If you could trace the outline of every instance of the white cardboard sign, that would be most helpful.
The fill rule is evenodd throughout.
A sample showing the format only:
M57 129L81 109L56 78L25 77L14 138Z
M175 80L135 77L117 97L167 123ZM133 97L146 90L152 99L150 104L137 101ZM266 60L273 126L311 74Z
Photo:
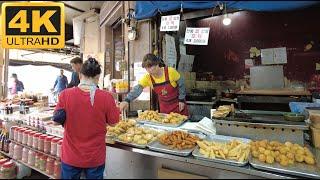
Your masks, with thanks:
M208 45L208 40L209 36L210 28L191 28L187 27L186 29L185 38L184 44L197 45Z
M169 16L162 16L161 18L161 22L160 31L178 31L179 29L180 19L180 15L171 15Z

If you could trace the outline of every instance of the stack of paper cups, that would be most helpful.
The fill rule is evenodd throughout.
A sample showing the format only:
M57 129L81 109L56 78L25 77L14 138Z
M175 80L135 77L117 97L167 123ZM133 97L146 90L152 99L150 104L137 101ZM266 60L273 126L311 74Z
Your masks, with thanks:
M217 109L210 109L210 118L213 119L213 115L216 110Z
M140 113L142 113L142 110L137 110L138 116L139 117L140 117Z

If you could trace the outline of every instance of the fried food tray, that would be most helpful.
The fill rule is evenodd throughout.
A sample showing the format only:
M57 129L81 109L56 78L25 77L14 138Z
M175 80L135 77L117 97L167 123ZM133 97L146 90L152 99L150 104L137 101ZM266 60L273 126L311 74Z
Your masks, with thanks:
M200 148L198 147L196 147L192 153L192 155L196 158L200 160L211 161L213 162L226 164L236 166L244 166L249 163L249 159L248 157L246 161L240 162L235 160L223 159L217 158L213 159L205 157L205 156L200 153ZM244 143L250 143L251 141L250 139L240 138L228 136L216 135L212 135L203 140L209 141L213 141L221 143L226 143L232 140L236 140L240 141Z
M171 127L178 127L180 126L187 121L189 120L187 119L186 119L177 124L165 123L163 123L151 120L143 120L138 118L136 119L138 123L143 124L147 124L160 126ZM168 114L160 113L161 116L165 118Z
M154 142L155 141L152 141L146 144L141 144L126 142L119 139L117 138L119 137L113 137L113 140L118 143L120 144L127 145L133 147L139 148L142 149L146 149L148 144L150 144ZM139 127L146 128L157 131L160 133L162 132L166 132L163 130L154 128L141 125L136 124L138 125L135 126Z
M194 148L190 149L179 150L177 149L171 149L167 146L163 145L158 141L154 141L154 142L147 146L150 150L159 151L157 152L162 152L175 155L182 156L189 156L192 152L196 146Z
M286 167L282 166L278 163L276 162L272 164L268 164L261 162L257 159L251 156L249 158L249 162L254 168L263 170L270 171L287 174L291 175L302 176L308 178L313 178L320 179L320 170L319 161L314 165L310 165L303 163L296 163L296 162L292 165L290 165Z
M117 138L113 141L115 141L117 143L129 146L138 148L143 149L147 148L147 144L142 145L134 143L125 142L120 140Z
M162 144L157 140L155 141L149 145L147 147L151 150L157 151L180 156L189 156L192 152L197 146L198 145L194 145L196 146L190 149L186 149L180 150L176 149L172 149L168 146ZM188 133L197 136L201 139L205 139L206 137L207 136L201 133ZM186 132L188 131L180 130L178 131L182 131ZM168 133L172 132L173 131L168 131Z

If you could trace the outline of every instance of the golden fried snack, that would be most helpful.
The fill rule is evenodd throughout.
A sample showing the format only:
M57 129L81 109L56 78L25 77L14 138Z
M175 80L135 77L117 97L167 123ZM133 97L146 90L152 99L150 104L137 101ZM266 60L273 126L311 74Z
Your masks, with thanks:
M180 150L185 149L189 149L194 148L198 140L201 140L198 137L182 131L173 131L173 132L165 134L164 134L159 138L159 142L164 145L171 147L173 149L178 149Z
M247 160L248 157L250 152L250 145L236 140L232 140L232 141L225 143L216 142L212 141L197 141L198 146L199 144L200 149L200 153L204 155L206 157L214 159L215 158L227 159L231 160L235 160L239 162L243 162L243 161ZM254 150L254 154L258 155L258 152Z
M314 165L315 163L315 161L313 157L309 156L305 156L304 160L307 164Z
M232 109L231 106L227 105L222 105L224 106L219 106L217 110L213 113L213 117L217 118L221 118L225 117L230 113Z
M136 121L132 120L127 120L129 121L120 121L117 125L113 127L107 126L107 135L110 136L119 136L119 135L124 133L130 128L135 126L136 125Z
M266 161L266 156L264 154L260 154L258 158L259 158L259 161L264 162Z
M272 156L268 156L270 155L266 156L266 163L271 164L275 163L274 162L274 157Z
M285 166L292 165L295 163L304 163L312 165L316 164L314 156L310 150L306 147L303 147L297 144L293 144L292 142L286 142L283 144L279 142L275 141L270 141L269 143L267 140L255 141L250 144L255 147L250 147L253 157L258 159L259 161L264 162L271 164L275 162L277 162L281 164L279 165Z

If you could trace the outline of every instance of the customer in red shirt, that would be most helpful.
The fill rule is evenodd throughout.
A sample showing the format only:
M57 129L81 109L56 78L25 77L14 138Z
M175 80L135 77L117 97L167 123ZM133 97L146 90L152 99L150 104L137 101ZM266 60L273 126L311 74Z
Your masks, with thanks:
M65 117L65 121L63 124L65 130L62 147L62 155L61 159L62 163L61 170L62 170L61 177L63 179L79 179L83 170L87 179L103 179L103 175L105 164L106 152L105 137L107 124L113 125L119 122L119 110L116 106L114 98L107 92L97 89L97 85L101 71L99 63L93 58L89 58L82 66L80 76L80 84L76 87L67 89L62 92L59 97L59 101L55 110L55 117L60 110L62 110Z

